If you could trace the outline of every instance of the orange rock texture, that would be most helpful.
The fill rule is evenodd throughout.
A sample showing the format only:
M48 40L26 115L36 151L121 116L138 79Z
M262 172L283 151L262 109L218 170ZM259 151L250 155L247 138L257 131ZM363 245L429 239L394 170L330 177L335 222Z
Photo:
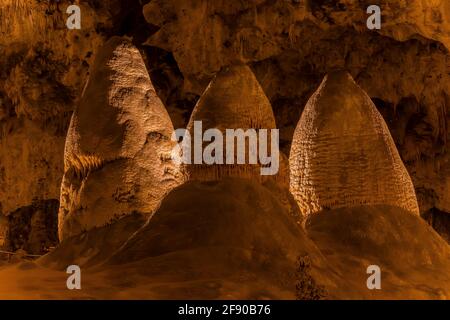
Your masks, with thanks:
M249 129L254 129L257 136L253 140L257 149L260 143L267 143L267 155L270 156L271 144L271 130L276 129L275 118L269 101L250 68L244 64L239 66L227 67L216 75L199 100L193 111L187 127L193 140L195 136L194 125L196 121L201 122L203 132L209 129L218 129L223 134L223 165L189 164L185 166L187 174L191 180L219 180L225 177L243 177L261 180L261 164L249 164L249 142L252 138L246 138L245 144L245 150L237 150L238 138L234 139L234 150L227 149L227 129L242 129L244 133ZM225 159L228 152L234 152L233 164L227 164ZM245 152L245 164L238 164L238 152ZM259 129L265 129L267 139L263 140L259 134ZM256 148L255 155L258 159L260 154ZM194 150L194 143L192 143L192 150Z
M413 184L397 150L388 128L375 106L365 92L358 87L348 72L335 72L327 75L320 86L307 103L294 134L290 156L290 190L305 215L310 215L328 209L366 205L386 205L397 206L418 215L419 210Z
M444 0L377 1L382 13L382 29L368 31L366 9L373 1L337 0L333 1L317 0L274 1L269 0L228 1L206 0L156 0L148 1L92 0L79 2L82 16L82 30L66 29L67 7L73 1L0 0L0 212L5 217L60 200L61 181L64 174L64 145L72 113L81 98L83 89L99 49L111 36L127 36L140 52L150 74L155 90L167 109L175 128L185 128L196 104L218 72L229 67L245 64L249 66L272 107L283 153L289 155L293 134L304 107L325 76L334 70L347 70L372 100L384 119L414 185L421 215L447 237L450 207L450 156L448 151L450 90L449 65L450 3ZM57 210L44 209L51 220L57 216Z
M61 189L61 204L59 214L59 234L61 240L95 227L103 226L122 216L136 212L148 215L152 214L167 193L178 184L179 175L178 168L171 160L171 150L175 144L169 139L174 129L172 123L162 103L156 94L139 51L126 39L115 37L107 42L99 52L79 104L73 114L67 137L65 151L65 172Z
M450 4L449 0L165 0L0 0L0 298L35 299L386 299L450 299L450 289ZM280 130L279 173L275 176L261 176L265 163L246 164L228 164L177 164L173 129L193 132L198 121L203 130L214 129L227 138L227 129ZM67 283L66 267L75 263L82 268L82 290L61 290ZM367 290L367 265L378 265L382 273L382 290ZM381 8L381 29L367 28L367 8L375 3ZM66 27L68 5L79 5L81 17L80 30Z

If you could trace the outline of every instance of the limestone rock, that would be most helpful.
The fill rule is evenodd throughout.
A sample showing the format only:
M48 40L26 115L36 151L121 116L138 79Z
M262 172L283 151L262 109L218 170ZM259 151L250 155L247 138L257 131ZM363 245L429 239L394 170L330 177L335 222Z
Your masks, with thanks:
M249 129L255 129L258 135L260 129L267 129L267 148L269 156L271 144L270 129L276 129L275 120L271 105L250 68L244 64L231 67L228 67L218 73L207 88L194 109L187 128L193 140L195 135L194 126L195 122L201 122L203 132L209 129L217 129L221 131L224 137L223 147L224 161L227 152L226 141L226 129L232 129L236 130L241 129L245 132ZM249 152L248 141L246 141L246 159L245 164L238 164L237 160L236 139L235 141L234 164L213 165L189 164L185 166L187 174L191 180L219 180L224 177L242 177L261 179L260 164L249 164ZM285 171L284 166L279 175ZM282 162L282 156L278 161Z
M280 143L284 152L288 153L296 125L306 102L328 72L338 69L348 70L357 82L374 101L384 117L415 186L421 214L434 208L450 213L450 155L448 151L448 142L450 138L450 73L449 68L450 2L446 0L381 0L376 2L368 0L306 0L284 1L153 0L144 6L145 18L151 26L158 26L157 31L149 36L148 44L162 48L173 57L172 72L165 71L169 80L176 71L181 73L167 92L173 102L166 106L172 111L189 100L194 105L193 95L200 96L217 71L238 61L250 65L273 107L280 134ZM369 30L366 25L367 7L376 4L380 6L382 17L382 30Z
M60 270L66 271L68 265L76 264L84 269L104 262L115 252L138 230L149 220L141 214L135 213L123 217L111 224L103 227L93 229L81 234L72 237L64 241L51 251L39 260L40 265Z
M0 139L0 208L4 215L8 215L22 208L27 207L37 200L50 200L59 198L59 188L63 171L63 162L64 138L53 134L40 127L36 123L29 120L24 119L20 120L10 121L8 127Z
M7 230L5 238L4 248L8 251L24 250L30 254L41 255L47 253L58 244L58 237L57 230L59 201L55 199L49 200L35 201L32 205L18 209L11 213L7 218Z
M306 1L284 1L153 0L144 5L138 1L103 0L79 1L82 14L82 30L68 30L65 25L68 16L65 10L72 1L4 0L0 2L0 128L2 132L0 155L0 200L4 216L32 204L33 200L58 199L63 167L64 140L73 110L79 98L91 65L101 44L113 34L130 35L138 46L148 38L148 47L140 46L152 68L152 79L177 128L185 127L196 101L217 72L226 66L242 63L249 64L273 107L283 152L288 154L294 130L306 101L329 71L337 68L349 70L355 80L373 100L385 119L414 184L421 212L450 212L450 156L448 151L450 91L449 52L449 2L444 0L377 1L382 10L382 30L367 30L366 25L366 7L375 3L367 0Z
M171 192L164 200L161 206L150 221L137 232L102 266L117 271L124 265L129 265L146 271L152 278L142 280L147 282L148 293L160 280L177 282L177 286L164 286L167 290L158 285L160 298L182 298L188 289L192 298L213 299L221 297L259 299L265 296L269 298L277 296L293 299L295 287L293 276L297 256L310 255L314 265L313 277L321 283L330 283L329 267L323 259L313 243L306 237L304 232L288 214L277 196L260 184L246 179L231 178L215 182L190 181ZM192 283L201 283L201 288L192 290ZM203 283L211 283L212 279L217 286L211 287ZM274 288L273 291L262 289L262 286ZM284 294L279 293L279 288L283 288ZM130 274L136 274L134 270L130 269ZM251 278L253 285L247 285ZM229 284L224 287L224 280Z
M101 5L94 9L91 3L83 2L79 3L82 13L82 29L69 32L65 25L67 17L66 11L69 1L3 0L0 3L0 165L0 213L6 216L20 212L25 212L37 202L46 201L56 201L60 196L61 179L64 172L63 161L65 138L75 102L79 97L88 72L89 65L94 59L96 48L105 40L100 31L111 28L111 16ZM26 224L22 232L26 233ZM53 234L56 230L47 230Z
M287 48L301 51L306 50L322 31L336 32L340 28L354 29L360 32L369 31L366 26L368 15L366 10L374 2L367 0L356 1L348 0L325 1L321 0L275 1L258 0L235 2L211 0L154 0L144 6L144 13L148 22L161 28L149 38L148 43L173 52L183 74L187 76L186 90L198 91L206 76L235 61L247 62L264 60L275 56ZM382 0L377 3L381 7L382 17L382 29L374 31L398 41L403 41L419 37L429 38L442 43L450 50L450 4L445 0L423 1L419 0L399 1Z
M418 206L413 185L400 157L385 122L366 93L359 88L347 72L335 72L326 76L321 85L310 99L299 122L294 135L290 157L290 188L304 215L310 215L326 209L367 205L390 205L400 207L415 214L419 214Z
M3 248L4 246L7 234L8 226L8 222L7 218L2 215L0 215L0 248Z
M338 286L329 289L329 293L348 299L360 299L364 297L371 299L420 299L447 300L450 296L450 247L423 219L397 207L383 205L365 206L335 209L311 216L306 227L308 235L320 249L331 265L335 266L334 271L338 273L340 278ZM382 290L367 290L367 275L365 271L370 264L379 266L382 273Z
M435 208L423 215L423 217L429 224L429 225L433 227L436 232L440 234L441 237L449 243L450 243L450 216L447 212L443 212Z
M156 94L139 51L128 40L118 37L112 37L98 53L89 79L80 102L73 115L67 136L65 152L65 172L61 188L61 205L59 215L59 236L63 239L95 227L100 227L122 216L136 212L147 215L152 214L166 193L178 183L179 176L178 169L172 162L169 156L174 144L169 140L174 128L162 103Z

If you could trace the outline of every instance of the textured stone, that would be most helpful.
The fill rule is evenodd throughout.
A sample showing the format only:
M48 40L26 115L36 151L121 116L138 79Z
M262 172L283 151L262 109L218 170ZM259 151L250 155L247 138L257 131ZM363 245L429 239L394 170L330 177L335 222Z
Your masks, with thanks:
M8 222L6 217L2 215L0 215L0 248L3 248L5 243L6 237L7 236Z
M245 131L249 129L266 129L268 138L267 144L270 156L270 129L276 129L275 120L271 105L250 68L245 65L228 67L218 73L207 88L194 109L187 127L192 139L194 139L194 121L201 121L203 132L209 129L219 129L224 135L224 157L227 152L225 138L227 129L241 129ZM224 177L254 178L261 180L260 164L248 164L248 139L246 139L246 164L237 164L237 150L235 156L234 164L212 165L189 164L184 166L187 174L191 180L219 180ZM280 165L279 178L285 173L285 166ZM282 162L283 158L281 156L278 162Z
M32 205L18 209L10 214L7 218L7 224L4 247L6 250L11 251L23 250L28 253L39 255L47 253L58 244L57 226L58 222L58 215L59 201L55 199L49 200L35 201Z
M21 208L31 205L34 201L39 200L58 199L63 167L64 137L55 135L43 129L34 122L24 119L23 120L11 121L9 131L4 132L0 140L0 208L4 215L8 215L13 212Z
M247 62L264 60L277 55L286 50L307 50L323 31L335 32L339 28L353 29L359 32L368 32L366 24L368 16L366 9L375 3L369 0L336 0L332 1L316 0L280 1L255 0L234 2L211 0L153 0L144 7L144 13L148 22L161 28L149 38L148 43L162 48L173 53L183 74L187 76L186 90L198 91L210 73L218 70L224 65L232 64L236 61ZM439 41L450 50L450 4L445 0L424 1L420 0L401 0L393 2L389 0L376 1L382 11L382 30L372 32L401 41L405 41L419 36ZM329 53L337 57L338 53Z
M0 201L4 215L29 206L35 200L58 199L63 169L64 140L73 109L79 98L91 64L105 38L113 34L130 35L138 46L148 38L149 47L140 46L152 67L152 79L177 128L185 127L195 103L217 71L227 66L242 62L249 64L273 107L280 134L282 150L289 152L293 132L306 102L326 73L336 68L349 70L355 80L373 99L386 121L415 186L421 214L434 209L450 213L450 156L448 151L450 91L449 65L449 0L377 1L382 10L382 30L372 31L366 28L366 8L374 2L367 0L305 1L263 0L241 1L193 0L152 0L145 5L139 1L99 0L81 1L82 29L68 31L65 25L67 5L72 1L2 0L0 4L0 124L2 144L0 148ZM142 14L143 6L147 25Z
M223 67L242 62L250 65L273 107L280 134L280 143L284 152L288 154L294 130L306 102L328 72L338 69L349 70L354 79L376 103L390 129L400 154L413 180L422 214L434 207L445 212L450 212L449 188L450 162L448 143L450 136L450 99L449 26L450 2L445 0L424 1L420 0L380 0L375 3L369 0L339 0L331 1L317 0L279 1L265 0L243 1L191 0L153 0L143 8L148 23L159 28L149 37L148 43L169 52L175 62L164 66L164 73L171 84L166 91L169 96L168 110L175 110L192 100L191 108L195 103L192 95L200 95L215 73ZM368 5L379 4L382 11L382 30L368 30L366 26ZM180 74L173 82L175 71Z
M0 2L0 164L0 212L7 216L14 212L24 212L37 201L59 199L63 167L65 137L75 102L79 97L88 72L89 65L94 59L96 48L103 43L104 37L96 30L111 28L111 17L109 12L100 6L94 9L86 0L79 4L82 11L82 30L68 31L65 25L67 17L66 11L69 1L4 0Z
M448 213L440 211L440 210L433 208L424 214L423 217L436 231L436 232L440 234L443 239L450 243L450 216Z
M342 281L338 286L329 289L330 295L341 295L350 300L359 299L367 294L369 299L419 299L448 300L450 293L450 247L423 219L407 211L397 207L383 205L365 206L335 209L311 216L306 227L308 235L320 249L331 265L335 266L334 272L341 270L340 276ZM370 264L375 264L381 268L381 290L367 290L367 284L368 274L359 270L366 270Z
M61 189L61 206L59 214L59 236L63 239L95 227L103 226L122 216L136 212L147 215L152 214L166 193L178 183L179 175L178 168L171 162L170 153L173 147L170 137L173 131L172 123L162 103L156 94L139 51L124 38L114 37L108 41L98 54L89 79L78 107L74 112L67 136L65 152L65 172Z
M375 106L365 92L359 88L347 72L335 72L326 76L321 85L310 99L299 122L294 135L290 157L290 188L304 215L310 215L325 209L383 204L400 207L415 214L420 214L412 182L396 148L387 126Z

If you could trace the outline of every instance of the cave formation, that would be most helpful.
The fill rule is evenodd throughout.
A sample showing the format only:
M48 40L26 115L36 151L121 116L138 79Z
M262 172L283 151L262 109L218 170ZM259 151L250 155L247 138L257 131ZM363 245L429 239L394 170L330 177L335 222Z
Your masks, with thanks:
M290 153L290 189L304 214L309 215L328 209L365 205L378 205L382 204L397 206L418 215L419 210L413 184L399 155L385 122L366 93L357 86L351 76L345 72L334 72L327 75L320 86L307 103L295 132Z
M94 228L108 224L124 215L136 212L149 216L153 213L165 195L181 181L178 167L171 159L171 151L174 144L169 140L174 128L164 106L156 94L139 51L128 40L118 37L112 37L99 51L78 106L74 111L68 131L65 149L65 170L61 190L61 203L59 213L59 236L62 240Z
M177 251L179 262L194 274L211 256L221 263L229 263L222 254L233 257L250 269L267 262L273 273L289 273L294 250L308 252L313 258L313 278L330 289L332 298L384 298L368 294L356 282L342 283L339 267L342 261L379 258L386 264L396 256L403 257L419 270L425 260L429 275L392 265L392 287L404 285L404 292L390 292L387 298L447 298L445 290L425 291L417 282L439 287L441 283L449 283L446 258L450 233L450 156L448 147L450 92L450 1L379 1L383 17L381 30L368 30L366 25L368 1L251 0L242 1L188 0L81 1L82 30L66 30L67 1L0 0L0 243L4 251L43 255L42 265L61 269L73 262L105 263L114 287L131 289L123 278L124 269L113 267L148 251L157 256L163 249L177 250L192 241L201 246L197 263ZM240 69L246 80L223 88L235 94L229 99L233 103L260 104L265 111L263 125L280 129L281 171L282 189L289 185L288 178L301 176L295 163L291 174L287 159L297 147L292 144L297 126L311 97L327 75L343 69L355 80L349 96L364 96L364 101L381 114L382 137L394 141L381 146L394 154L398 178L389 179L384 154L380 154L379 183L392 182L401 194L386 194L371 207L361 207L344 202L338 205L314 205L315 214L306 219L310 205L304 205L301 213L289 192L264 184L250 185L238 168L221 181L190 181L178 188L174 187L190 179L171 165L161 171L174 177L167 180L152 169L169 164L170 132L173 128L186 128L199 110L212 113L201 116L202 120L214 120L213 126L225 124L234 128L237 122L226 122L230 109L213 109L227 102L226 92L210 93L215 80L226 71ZM118 72L121 78L127 72L106 70L110 67L96 63L112 39L125 43L123 65L135 64L131 83L125 84L118 79L109 84L103 72ZM255 252L253 258L229 248L211 253L206 246L217 242L226 247L226 237L232 234L248 250ZM163 279L171 276L171 269L157 267L172 262L143 255L151 263L132 271L152 270ZM229 191L229 205L214 207L215 218L228 209L222 220L209 220L191 201L198 201L206 210L223 201L219 192ZM120 88L114 100L101 103L85 95L98 87ZM257 243L287 255L290 259L271 264ZM176 296L177 290L158 293L158 277L144 283L155 298ZM5 290L22 292L23 287L6 287L10 276L0 269L0 282ZM271 293L270 297L293 298L290 287L282 287ZM139 185L129 198L120 192L111 198L112 189ZM133 130L122 126L116 111L132 116ZM204 226L202 217L214 226L217 235L195 233ZM173 243L148 229L149 225L172 236ZM342 285L354 293L342 296L331 289ZM199 297L221 297L220 290L215 287ZM252 115L238 125L251 129L256 121ZM106 120L119 130L113 133L101 131ZM357 126L355 119L344 117L337 125ZM212 176L209 168L199 168L199 180ZM151 100L157 113L146 114L146 97ZM238 288L239 298L265 298L264 294L243 294ZM277 238L276 228L266 227L265 217L285 233ZM107 151L97 147L108 145L113 139L121 146ZM237 231L248 232L261 242L253 243ZM262 229L273 234L273 243L263 240ZM245 212L241 219L257 226L239 226L239 212ZM193 225L177 234L180 221ZM261 292L266 285L277 285L260 274L268 283L258 284ZM92 296L105 297L105 292L93 288ZM187 284L191 275L176 268ZM252 206L261 211L262 217L254 218ZM161 246L139 240L154 238ZM259 169L248 177L260 180ZM119 105L133 106L127 110L113 109ZM337 266L334 272L325 271L329 264ZM155 145L162 146L163 153L154 153ZM81 127L74 119L86 117ZM83 142L83 135L98 139ZM210 272L223 272L215 264ZM280 278L278 282L287 283L293 279ZM306 245L295 243L295 238L302 239ZM367 220L373 221L373 229L366 225ZM239 117L249 110L241 107ZM357 205L368 203L363 199L358 199ZM221 234L219 221L227 231ZM357 275L360 266L350 269ZM201 198L202 191L212 199ZM409 212L420 213L421 220ZM0 253L0 268L5 261ZM217 105L207 102L221 99ZM151 125L163 122L163 128ZM174 211L179 221L170 217ZM155 214L156 220L145 220Z

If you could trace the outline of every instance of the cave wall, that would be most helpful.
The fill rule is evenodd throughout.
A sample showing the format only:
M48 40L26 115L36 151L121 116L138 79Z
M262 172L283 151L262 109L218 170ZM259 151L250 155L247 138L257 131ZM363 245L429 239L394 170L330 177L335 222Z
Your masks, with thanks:
M141 50L158 93L165 104L176 128L184 127L196 102L216 72L227 66L242 62L249 64L273 106L277 124L281 131L281 147L288 154L295 126L307 101L327 72L339 69L347 69L356 81L370 96L387 122L403 160L413 180L422 214L434 216L450 214L450 155L448 151L450 94L450 2L445 0L400 0L396 1L380 0L248 0L244 1L214 0L104 0L70 1L0 0L0 211L3 216L8 216L39 201L58 199L63 171L63 157L65 138L71 114L82 91L97 49L112 35L128 36ZM80 5L82 14L82 30L68 30L65 25L67 6L73 3ZM382 29L371 31L366 28L366 7L376 3L382 7Z
M55 242L53 235L57 224L50 223L55 216L54 205L36 205L43 203L58 201L64 167L63 159L65 139L72 111L81 93L97 48L102 44L114 28L113 17L121 11L118 2L83 1L79 3L82 13L83 29L69 31L66 26L66 9L72 1L49 1L1 0L0 5L0 184L0 214L5 217L8 225L3 246L7 249L14 250L21 248L36 253L43 253L44 249ZM37 229L48 235L47 240L35 235ZM42 215L47 217L45 223L41 222Z
M38 255L45 254L58 244L58 237L57 233L59 201L55 199L41 201L37 201L29 206L19 208L8 216L8 222L2 247L8 251L16 251L20 249L25 250L28 254Z

